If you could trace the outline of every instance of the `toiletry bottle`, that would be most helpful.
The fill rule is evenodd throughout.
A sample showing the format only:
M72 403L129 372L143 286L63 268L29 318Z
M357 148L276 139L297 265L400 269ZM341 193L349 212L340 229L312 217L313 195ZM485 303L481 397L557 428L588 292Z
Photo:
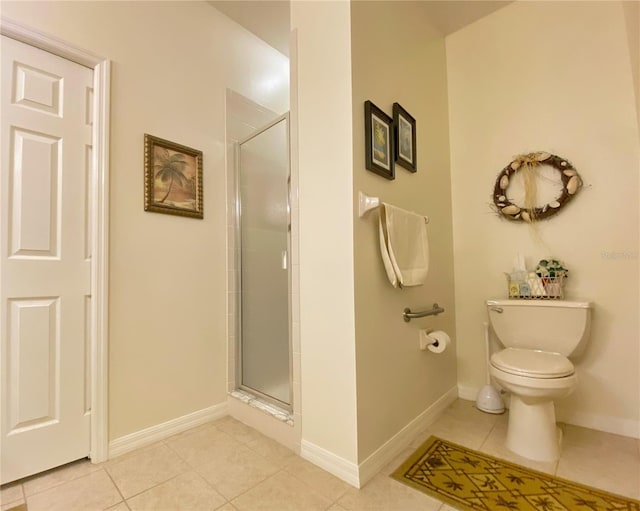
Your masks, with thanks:
M509 275L509 298L518 298L520 294L520 286L517 278L517 274L514 272Z

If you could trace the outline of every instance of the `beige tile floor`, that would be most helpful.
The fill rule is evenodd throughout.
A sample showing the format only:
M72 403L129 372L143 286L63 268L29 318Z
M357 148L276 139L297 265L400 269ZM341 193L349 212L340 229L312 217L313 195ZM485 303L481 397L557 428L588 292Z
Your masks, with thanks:
M503 447L508 417L484 414L475 409L471 401L456 400L428 430L420 433L411 445L360 490L353 488L254 430L229 417L193 429L152 445L97 465L84 460L2 487L0 495L2 511L26 503L29 511L88 510L135 511L139 510L296 511L344 511L369 510L392 511L452 511L451 507L391 479L388 475L430 435L436 435L480 451L565 478L595 486L608 491L640 499L640 440L564 425L563 457L556 463L532 462L511 453Z

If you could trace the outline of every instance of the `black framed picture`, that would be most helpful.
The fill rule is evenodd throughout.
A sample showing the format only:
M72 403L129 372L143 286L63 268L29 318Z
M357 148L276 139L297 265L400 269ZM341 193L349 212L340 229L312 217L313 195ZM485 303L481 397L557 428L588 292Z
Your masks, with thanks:
M395 163L412 172L417 172L416 124L416 120L397 102L393 104L393 115L395 148Z
M365 103L365 133L366 167L367 169L390 180L395 179L394 162L394 147L393 120L368 99Z

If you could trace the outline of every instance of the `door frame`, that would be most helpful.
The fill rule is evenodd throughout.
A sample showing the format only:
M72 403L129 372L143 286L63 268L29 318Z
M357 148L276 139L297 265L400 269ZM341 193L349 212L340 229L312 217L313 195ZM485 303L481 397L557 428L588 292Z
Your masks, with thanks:
M108 460L108 314L109 198L109 124L110 102L110 60L93 54L63 41L55 37L14 22L0 16L0 34L48 52L93 70L93 124L92 143L93 147L92 176L92 185L88 195L92 205L91 218L92 241L91 288L91 313L92 321L90 337L91 355L90 359L91 385L90 456L92 463L99 463Z

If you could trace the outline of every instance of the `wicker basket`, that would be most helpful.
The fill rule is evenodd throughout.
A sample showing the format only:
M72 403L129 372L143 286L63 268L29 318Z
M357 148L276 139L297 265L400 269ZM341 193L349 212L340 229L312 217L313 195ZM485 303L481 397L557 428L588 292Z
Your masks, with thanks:
M565 275L553 277L539 277L534 273L529 273L528 275L506 274L508 283L508 295L510 299L562 299L564 296L564 284L566 279Z

